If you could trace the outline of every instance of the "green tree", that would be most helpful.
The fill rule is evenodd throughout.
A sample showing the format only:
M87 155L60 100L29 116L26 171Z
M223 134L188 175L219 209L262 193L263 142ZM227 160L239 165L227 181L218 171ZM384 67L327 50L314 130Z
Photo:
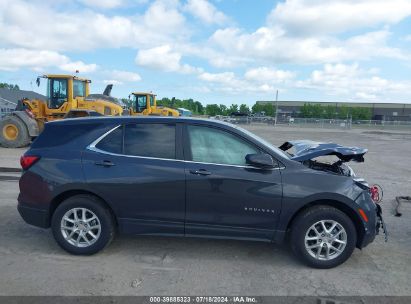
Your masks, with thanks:
M3 83L0 83L0 88L6 88L12 90L20 90L19 86L16 84L12 85L14 84Z
M130 99L126 98L121 98L120 101L125 105L126 105L127 108L129 108L133 107L133 103Z
M340 107L339 105L338 112L338 118L341 119L347 119L345 118L349 117L350 112L351 112L349 107L345 105L341 105Z
M249 114L250 112L250 111L249 107L245 104L241 104L239 110L241 113L245 113Z
M177 98L172 98L172 99L165 97L162 98L157 100L157 105L166 107L177 108L184 108L190 110L193 114L197 114L200 115L204 114L204 107L201 102L197 101L195 101L191 98L182 100Z
M211 116L221 115L220 109L218 105L216 104L207 104L205 110L205 114Z
M219 110L221 114L219 115L222 115L227 116L228 114L228 109L226 105L220 104L219 106Z
M230 114L234 112L238 112L239 109L237 104L232 104L228 109L228 114Z

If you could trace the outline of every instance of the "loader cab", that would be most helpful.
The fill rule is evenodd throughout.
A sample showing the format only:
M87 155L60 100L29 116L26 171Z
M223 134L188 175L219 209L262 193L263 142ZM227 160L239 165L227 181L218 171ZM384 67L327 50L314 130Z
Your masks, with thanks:
M133 93L130 95L130 99L132 104L131 114L134 114L149 115L156 106L155 95L148 93Z
M45 75L37 79L38 86L40 82L40 78L47 78L47 108L56 110L61 108L66 102L71 102L75 100L83 100L89 93L89 85L90 81L86 79L82 79L75 76L63 75Z

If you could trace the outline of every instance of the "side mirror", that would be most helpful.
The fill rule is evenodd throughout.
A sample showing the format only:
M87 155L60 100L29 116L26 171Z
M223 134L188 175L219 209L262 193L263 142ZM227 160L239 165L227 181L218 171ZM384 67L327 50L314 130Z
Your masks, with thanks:
M263 154L259 153L261 154L250 154L246 155L245 160L246 158L246 163L253 166L261 168L273 168L274 166L274 162L271 156L267 154Z

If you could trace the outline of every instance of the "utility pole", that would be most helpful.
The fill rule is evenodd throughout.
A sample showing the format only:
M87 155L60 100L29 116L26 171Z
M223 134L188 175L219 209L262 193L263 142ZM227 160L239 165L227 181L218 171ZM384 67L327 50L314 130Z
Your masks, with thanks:
M278 112L278 90L277 88L276 95L276 104L275 119L275 127L277 124L277 120L278 114L277 116Z

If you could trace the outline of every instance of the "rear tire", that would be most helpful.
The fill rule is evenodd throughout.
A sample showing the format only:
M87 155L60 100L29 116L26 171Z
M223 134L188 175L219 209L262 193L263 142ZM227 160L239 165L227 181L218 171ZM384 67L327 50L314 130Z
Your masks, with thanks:
M322 205L307 209L297 216L292 225L290 239L291 247L295 255L306 264L312 267L325 269L335 267L343 263L350 257L356 246L357 234L354 224L350 218L343 212L333 207Z
M65 200L58 206L53 215L51 226L54 237L56 241L63 249L72 254L79 255L89 255L94 254L102 250L110 244L115 234L115 222L113 216L110 211L101 200L91 195L76 195Z
M29 135L27 127L23 121L17 117L13 115L4 118L0 120L0 145L7 148L14 148L25 147L30 143L31 139Z

